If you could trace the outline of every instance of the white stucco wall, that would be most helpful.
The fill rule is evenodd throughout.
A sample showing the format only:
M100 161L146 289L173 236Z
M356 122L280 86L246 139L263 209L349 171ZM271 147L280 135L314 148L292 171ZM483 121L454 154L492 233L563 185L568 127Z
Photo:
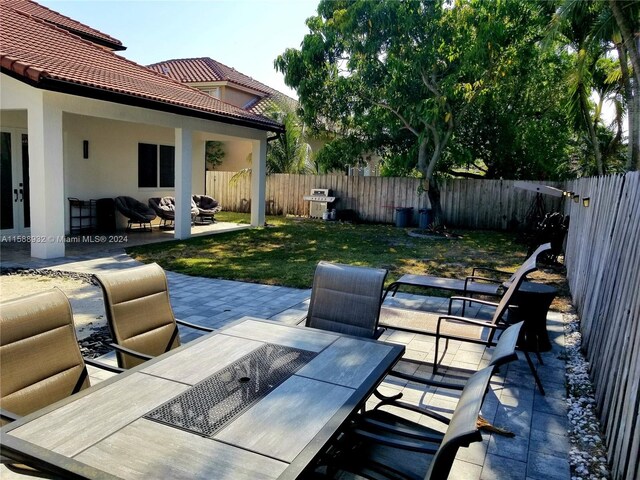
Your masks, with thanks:
M236 172L251 167L252 144L248 141L241 141L232 140L223 142L223 147L225 154L222 164L215 170L222 171L231 171Z
M125 195L135 198L146 204L151 197L175 196L175 188L138 188L138 143L175 146L174 129L141 124L137 124L72 114L64 114L64 126L65 197L75 197L83 199L110 197ZM201 193L204 183L204 157L196 155L201 151L194 149L192 161L192 193ZM82 153L83 140L89 140L89 159L84 159ZM120 227L126 227L126 220L122 215L117 215ZM68 211L65 227L69 228Z

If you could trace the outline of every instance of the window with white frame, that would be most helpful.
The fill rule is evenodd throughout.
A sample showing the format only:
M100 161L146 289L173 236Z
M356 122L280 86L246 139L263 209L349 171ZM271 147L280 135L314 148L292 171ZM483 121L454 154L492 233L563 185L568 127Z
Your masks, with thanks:
M175 148L172 146L138 143L138 184L139 188L173 188L175 175Z

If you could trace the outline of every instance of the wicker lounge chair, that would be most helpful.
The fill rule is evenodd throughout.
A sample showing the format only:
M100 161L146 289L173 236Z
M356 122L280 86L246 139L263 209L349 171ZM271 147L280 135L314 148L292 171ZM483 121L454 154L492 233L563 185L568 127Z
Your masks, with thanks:
M175 217L176 205L175 198L170 196L165 197L155 197L149 198L149 205L161 220L161 227L170 229L175 227ZM194 221L199 212L198 208L192 198L191 205L191 218L192 224Z
M199 218L201 222L205 223L205 219L209 219L209 223L215 222L215 214L221 211L222 209L217 200L209 196L205 195L193 195L192 199L198 209L198 213L197 217Z
M153 209L141 202L129 196L119 196L115 198L115 205L117 210L128 219L127 231L131 229L133 224L138 224L142 229L146 231L146 226L149 225L149 230L151 230L151 221L156 218L156 214Z
M378 338L384 330L378 327L382 297L382 290L387 271L383 269L377 269L338 264L321 261L316 267L309 308L305 325L311 327L357 336L369 338Z
M123 368L130 368L181 345L178 324L210 333L213 329L178 320L174 316L170 303L167 280L164 270L158 265L154 263L117 271L99 273L95 275L103 290L107 320L114 342L112 346L117 352L118 365Z

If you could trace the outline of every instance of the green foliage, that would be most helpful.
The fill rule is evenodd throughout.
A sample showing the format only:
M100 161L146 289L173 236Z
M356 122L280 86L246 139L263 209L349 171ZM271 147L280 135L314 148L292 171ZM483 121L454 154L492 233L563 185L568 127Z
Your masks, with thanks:
M311 156L311 149L308 143L306 133L306 129L304 124L294 110L282 107L282 108L269 111L266 115L284 124L285 128L285 132L269 143L267 149L267 174L278 173L291 173L296 174L315 173L315 169Z
M612 11L612 6L623 7L627 14L632 14L630 23L637 30L640 23L638 19L638 2L592 2L573 0L563 0L559 6L550 23L546 43L549 48L570 52L570 65L564 80L568 95L566 108L574 129L576 152L580 157L578 161L574 158L563 167L578 175L600 175L619 171L619 158L627 149L622 143L622 119L626 107L631 132L636 121L640 121L640 113L633 108L634 96L626 63L626 52L622 42L621 31ZM605 125L602 118L603 105L605 101L613 101L617 110L617 117L612 126ZM640 146L640 138L628 150L630 164L633 160L634 153Z
M327 143L321 148L316 157L316 161L321 172L341 171L346 173L349 166L363 165L364 161L363 156L367 150L367 144L364 142L354 137L347 136L334 139Z
M225 154L223 147L222 148L223 143L218 141L205 141L205 152L206 170L213 170L217 167L222 164Z
M430 199L436 172L459 172L461 165L490 178L559 179L587 171L577 171L575 157L589 151L597 171L615 171L622 140L620 133L625 105L631 104L628 83L625 95L621 94L625 78L618 61L610 55L616 37L621 42L610 8L613 2L520 0L460 0L448 2L441 0L321 0L315 16L306 20L309 31L299 49L288 49L274 61L277 69L284 73L286 83L297 90L308 124L329 123L344 136L357 138L367 150L379 152L383 159L382 173L393 175L419 171L430 183ZM602 103L590 100L595 90L601 99L613 99L620 108L615 132L601 121ZM640 2L615 2L627 13L637 12ZM337 146L325 153L333 165L340 162ZM341 145L345 153L343 163L354 157ZM629 22L637 33L638 17Z
M310 174L317 173L318 169L312 158L311 148L308 143L306 127L295 111L282 105L266 112L267 116L285 125L285 132L280 134L267 144L266 173L271 174L283 173L298 174ZM247 167L237 172L230 180L233 185L241 178L252 173L252 167ZM247 163L251 164L251 154L247 158Z

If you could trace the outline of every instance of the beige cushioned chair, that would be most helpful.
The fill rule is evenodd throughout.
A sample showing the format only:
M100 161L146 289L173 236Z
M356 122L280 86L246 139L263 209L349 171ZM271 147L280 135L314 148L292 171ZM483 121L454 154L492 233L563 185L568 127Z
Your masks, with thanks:
M64 398L90 385L83 358L78 347L71 308L67 298L59 289L49 291L12 300L0 304L0 324L1 328L0 345L1 380L0 387L2 409L21 416L28 414Z
M154 357L180 346L180 338L177 323L209 333L212 329L176 320L170 302L167 279L164 271L158 264L154 263L121 270L101 273L95 275L103 290L107 320L115 343L111 345L116 349L119 366L127 369L135 366L150 358Z
M387 270L338 264L321 261L316 267L309 308L305 326L368 338L378 338L384 329L378 328L378 323L382 301L382 290Z
M51 290L7 301L0 303L0 392L1 424L5 424L66 398L90 386L85 361L78 346L70 303L64 293L57 288ZM39 476L46 476L25 466L8 463L8 467L19 472ZM86 360L87 363L116 372L121 370Z

